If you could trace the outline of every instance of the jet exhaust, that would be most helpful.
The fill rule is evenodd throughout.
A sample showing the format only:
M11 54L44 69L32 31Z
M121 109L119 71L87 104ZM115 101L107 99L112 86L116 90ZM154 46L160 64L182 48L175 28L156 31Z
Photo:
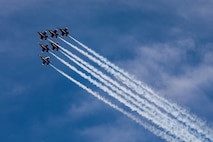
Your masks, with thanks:
M74 54L69 50L63 46L57 44L59 52L61 52L63 57L58 56L52 52L48 52L54 57L69 68L77 73L83 78L87 80L92 84L110 96L115 100L129 108L132 111L128 111L107 99L101 95L84 85L79 81L76 80L61 70L57 68L49 61L49 57L42 58L43 63L49 65L58 72L65 77L80 87L106 104L120 112L156 135L167 141L186 141L201 142L205 141L208 142L213 141L213 130L203 121L185 109L172 102L167 100L156 93L142 82L136 79L131 75L125 71L109 61L105 58L73 37L69 35L68 28L63 29L59 29L64 37L68 37L80 46L75 45L61 37L56 37L89 59L86 61ZM88 75L79 70L74 66L62 59L65 57L74 63L84 71L90 75ZM47 38L46 33L39 32L40 38L41 40L46 38L52 43L56 44L52 39ZM102 71L90 64L90 62L94 62L104 70ZM141 118L148 120L148 122L144 122ZM57 35L56 30L53 34ZM107 73L111 75L107 75Z

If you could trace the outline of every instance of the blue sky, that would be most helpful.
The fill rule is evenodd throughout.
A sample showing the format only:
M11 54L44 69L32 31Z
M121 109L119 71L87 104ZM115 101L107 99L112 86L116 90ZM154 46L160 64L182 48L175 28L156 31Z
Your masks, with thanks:
M161 95L178 104L188 109L211 125L213 118L213 89L211 85L213 84L213 26L213 9L212 11L213 2L209 0L177 1L160 0L157 2L153 0L134 0L125 2L121 0L114 1L92 0L88 1L84 0L75 1L41 0L8 0L0 2L1 33L0 38L1 45L0 52L0 81L1 85L0 90L0 142L6 142L10 141L23 142L27 141L36 142L76 141L81 142L89 141L98 142L130 142L163 141L134 122L101 102L84 91L49 67L41 66L41 62L39 58L40 52L38 31L68 26L72 35L93 49L150 86ZM69 71L67 68L61 68L64 70ZM60 66L57 62L56 65Z

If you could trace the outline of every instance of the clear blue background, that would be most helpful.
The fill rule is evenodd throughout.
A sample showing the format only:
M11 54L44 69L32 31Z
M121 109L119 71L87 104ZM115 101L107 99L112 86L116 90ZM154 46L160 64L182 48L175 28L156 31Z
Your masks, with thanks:
M119 0L115 1L93 0L88 1L84 0L75 1L57 0L4 0L0 2L0 27L1 31L0 38L0 125L0 142L7 142L11 141L20 142L44 142L73 141L84 142L88 141L99 142L134 142L163 141L128 118L104 104L60 75L50 67L46 66L41 66L41 62L39 58L40 52L38 31L42 31L59 27L69 27L70 34L78 39L93 49L150 86L161 95L178 104L190 110L191 113L195 114L212 126L213 114L213 90L212 86L213 82L213 9L212 11L213 2L209 0L190 0L181 2L177 1L161 0L157 1L151 0L134 0L126 2ZM70 70L64 67L60 67L71 75L73 74ZM61 66L57 61L56 65ZM76 77L82 82L81 78Z

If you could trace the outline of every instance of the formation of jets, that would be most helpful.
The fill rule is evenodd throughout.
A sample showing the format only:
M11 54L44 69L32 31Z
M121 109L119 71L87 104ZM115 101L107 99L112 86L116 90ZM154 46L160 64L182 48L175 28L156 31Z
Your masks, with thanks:
M54 30L48 30L50 34L50 37L53 38L55 37L56 38L61 35L58 34L58 30L60 30L62 38L64 36L68 36L69 34L67 26L66 28L62 29L61 28L57 28ZM43 57L45 56L40 56L42 61L42 65L46 65L44 64L49 65L50 63L50 58L49 56ZM43 32L38 32L41 41L43 40L47 40L48 38L47 31ZM43 53L45 52L49 52L50 48L49 50L48 44L39 44L41 48L41 52ZM49 45L53 46L52 47L52 51L56 51L54 50L58 51L59 49L59 43L49 42Z
M48 30L50 34L51 39L52 38L56 37L56 38L60 35L57 33L59 29L61 33L61 36L68 36L69 35L68 28L67 27L63 29L59 28L58 28L54 30ZM43 32L38 32L38 33L40 36L40 40L47 40L48 36L47 35L47 31Z

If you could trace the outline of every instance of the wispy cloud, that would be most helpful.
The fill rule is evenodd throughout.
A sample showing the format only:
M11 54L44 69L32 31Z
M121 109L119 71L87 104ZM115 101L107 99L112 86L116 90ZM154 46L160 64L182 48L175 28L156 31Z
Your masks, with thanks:
M175 102L189 106L194 108L191 109L200 109L195 104L206 104L206 106L212 106L212 99L207 99L210 94L205 92L212 92L210 85L213 81L213 64L211 59L213 52L210 48L201 49L196 43L193 39L189 38L175 41L171 41L162 43L156 43L145 45L139 46L139 48L135 48L136 57L126 62L125 61L125 68L130 72L146 83L147 83L156 90L160 92L160 95L167 97ZM210 115L213 113L211 110L203 108L205 109L202 111L209 112ZM209 45L201 45L205 47ZM124 64L124 63L119 63L120 65Z
M133 142L142 141L154 141L159 138L157 138L153 137L149 132L145 132L141 129L137 127L131 123L126 119L123 119L123 117L118 117L118 118L109 124L104 124L104 123L100 125L89 127L88 127L80 132L83 137L88 137L86 138L90 141L99 142L115 142L120 141L124 142L135 141ZM123 125L124 124L126 125Z
M0 1L0 16L6 16L14 13L15 12L19 11L17 10L22 10L22 9L27 7L28 6L32 6L36 4L36 5L40 4L35 0L31 0L27 1L23 0L9 0L5 1Z
M213 4L213 2L210 0L198 1L200 0L196 0L194 1L189 1L183 4L182 2L179 2L179 10L178 10L181 16L182 16L188 20L195 18L196 18L197 21L199 19L197 18L207 21L211 21L212 23L212 19L208 17L212 17L213 13L212 8L211 8ZM196 22L200 22L202 21L198 21Z

